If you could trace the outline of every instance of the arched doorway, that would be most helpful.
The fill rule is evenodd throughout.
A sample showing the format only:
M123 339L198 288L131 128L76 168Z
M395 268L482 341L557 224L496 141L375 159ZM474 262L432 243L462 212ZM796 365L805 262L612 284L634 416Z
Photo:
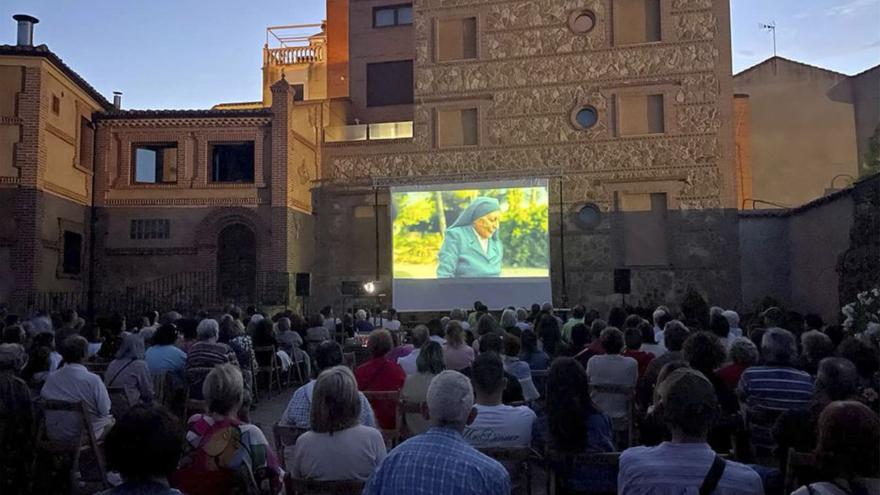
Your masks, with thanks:
M217 245L217 283L220 299L251 303L254 299L256 286L256 238L253 230L242 224L236 223L223 228L219 234Z

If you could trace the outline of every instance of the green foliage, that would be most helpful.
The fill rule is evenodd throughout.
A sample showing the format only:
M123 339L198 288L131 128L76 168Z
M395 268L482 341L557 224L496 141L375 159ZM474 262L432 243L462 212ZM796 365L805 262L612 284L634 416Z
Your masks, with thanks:
M865 155L864 160L860 168L860 176L869 176L880 172L880 124L878 124L873 134L869 139L868 144L868 149Z

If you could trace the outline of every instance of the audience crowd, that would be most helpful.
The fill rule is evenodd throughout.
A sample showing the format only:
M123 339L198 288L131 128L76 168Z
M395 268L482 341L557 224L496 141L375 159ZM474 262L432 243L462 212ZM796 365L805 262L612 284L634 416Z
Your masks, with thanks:
M271 315L230 306L220 315L148 312L132 324L120 314L86 320L75 311L0 316L0 493L63 493L41 476L45 442L70 446L79 453L65 482L83 485L90 472L106 471L101 494L280 494L302 480L351 483L366 494L502 494L525 491L529 462L552 472L557 493L880 494L880 422L877 403L880 386L880 328L875 324L856 332L771 306L741 318L736 311L715 307L611 308L606 317L582 305L560 312L548 304L492 311L477 301L472 310L454 309L446 316L410 326L401 322L393 309L374 315L362 308L335 318L330 306L307 318L287 310ZM275 379L295 387L275 428L293 436L270 445L269 426L250 423L249 414Z

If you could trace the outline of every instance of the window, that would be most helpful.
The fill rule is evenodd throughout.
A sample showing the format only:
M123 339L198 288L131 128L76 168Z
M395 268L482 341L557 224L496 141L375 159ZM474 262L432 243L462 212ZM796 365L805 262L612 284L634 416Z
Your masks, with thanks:
M51 109L53 114L58 115L60 114L60 106L61 102L59 97L58 96L53 94L52 96Z
M142 240L143 239L170 239L170 219L136 219L130 221L130 239Z
M592 203L587 203L578 210L576 220L581 227L587 230L595 229L601 222L601 213L599 207Z
M413 69L411 60L367 64L367 107L401 104L411 104L413 100Z
M583 130L585 130L595 126L598 121L598 112L593 106L584 106L575 109L572 116L572 121L576 128Z
M618 211L622 213L622 222L624 237L624 247L625 265L632 266L668 265L668 257L666 231L667 201L667 193L644 193L640 194L618 193Z
M582 11L576 11L571 14L569 18L569 27L575 34L586 34L594 29L596 22L595 14L589 10L584 10Z
M478 144L478 112L476 108L469 109L443 110L437 110L437 129L438 147L470 146Z
M466 18L442 19L437 22L437 59L441 61L452 60L473 59L477 57L477 25L475 16Z
M293 101L304 101L304 84L291 84L291 88L293 91Z
M147 144L134 146L134 182L145 184L177 183L177 144Z
M373 27L377 28L382 27L388 27L400 25L412 25L412 4L403 4L401 5L377 7L373 9Z
M78 275L81 273L82 251L82 236L81 234L65 230L63 234L62 273L70 275Z
M660 0L615 0L613 13L614 19L614 38L615 44L620 45L661 41L661 17Z
M617 113L617 128L619 136L654 134L665 133L665 127L664 98L662 94L653 95L617 95L616 99Z
M211 177L213 182L227 182L250 183L254 182L254 143L252 142L213 144L212 149L212 170Z
M91 123L87 118L81 116L80 128L79 167L91 170L93 168L94 130Z

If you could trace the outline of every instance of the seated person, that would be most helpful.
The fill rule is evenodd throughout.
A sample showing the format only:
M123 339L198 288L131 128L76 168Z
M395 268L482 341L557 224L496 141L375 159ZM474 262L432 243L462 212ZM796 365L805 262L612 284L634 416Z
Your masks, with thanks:
M324 481L341 480L367 480L386 455L384 439L377 429L359 424L361 403L356 381L350 369L344 366L336 366L322 372L317 379L312 398L311 419L311 430L299 436L286 463L293 477Z
M474 407L477 413L476 418L464 430L463 437L470 444L477 448L503 448L526 447L531 444L533 424L537 415L527 406L511 406L502 404L502 395L507 382L502 361L495 353L483 353L473 362L471 380L475 393L476 403Z
M413 350L408 354L396 360L396 362L404 371L408 375L414 375L417 371L417 362L421 349L429 339L429 331L427 327L423 325L417 325L412 332L412 339Z
M191 345L190 349L186 356L185 369L188 375L187 380L190 388L189 397L193 399L202 399L201 387L203 381L210 369L217 365L229 363L238 366L238 362L235 352L226 344L218 343L219 331L219 325L217 321L212 319L204 319L198 324L196 332L198 341ZM201 373L190 371L198 368L204 369Z
M20 344L8 342L7 338L7 342L0 345L0 426L0 443L3 447L0 451L0 493L14 495L25 493L24 488L28 486L34 434L33 430L34 414L30 390L26 383L17 376L23 364L24 352ZM16 324L3 330L13 329L17 333L24 335L24 330Z
M550 365L550 358L544 351L539 348L538 341L538 337L532 329L523 331L521 341L522 352L520 358L529 365L531 370L547 370Z
M465 334L460 321L452 320L446 325L446 341L443 345L443 349L445 365L447 369L458 371L470 368L474 360L475 356L474 349L465 342Z
M734 391L737 389L739 381L743 372L750 367L757 364L759 356L757 348L752 341L744 337L737 337L732 340L731 345L728 351L729 363L716 371L718 377L722 380L729 390Z
M431 426L428 431L407 440L391 451L369 480L363 492L364 495L392 494L470 495L506 495L510 493L510 478L505 468L499 463L469 446L462 436L462 432L468 423L474 419L473 400L473 389L467 377L455 371L447 370L435 377L428 389L427 404L424 411Z
M637 326L626 328L624 332L625 350L622 355L633 358L637 361L638 365L639 377L644 374L648 366L655 356L651 353L641 349L642 347L642 332ZM640 320L639 324L643 323Z
M292 363L296 363L304 380L311 377L311 365L309 356L302 348L304 343L302 337L298 332L293 330L291 319L284 317L280 317L277 323L278 335L277 339L280 350L284 351L289 357ZM297 319L302 320L296 315L292 315Z
M536 400L540 398L540 394L534 384L531 373L531 369L527 362L521 360L519 356L521 348L521 340L515 336L507 333L503 338L503 353L501 357L504 365L504 370L507 375L516 379L521 387L524 401L529 402Z
M244 399L244 385L241 371L231 363L215 366L203 382L203 394L207 403L208 413L194 415L189 418L186 439L188 450L174 475L173 485L188 495L220 495L238 493L245 489L254 489L252 482L274 494L281 489L282 484L280 467L273 450L259 427L239 421L238 414Z
M422 403L426 400L428 387L435 376L445 370L444 363L444 357L441 345L429 339L422 347L417 362L417 373L408 375L401 391L401 400L414 403ZM428 425L420 413L406 413L405 422L409 434L414 435L422 433L427 430Z
M170 488L168 478L175 470L183 450L180 440L182 433L178 419L165 409L159 406L142 404L134 406L122 415L107 435L105 443L106 456L109 469L120 473L124 483L112 488L101 492L97 495L183 495L180 491Z
M355 374L357 378L359 391L401 391L406 378L406 374L403 369L396 363L389 362L385 357L392 347L392 339L388 330L375 330L370 334L367 346L372 358L357 368ZM397 403L389 401L378 401L372 403L379 427L383 429L394 429L396 425L396 419Z
M623 349L624 341L622 332L615 327L606 327L599 336L605 354L593 356L588 362L586 372L592 385L613 385L625 387L635 387L638 377L638 362L634 359L620 354ZM592 392L593 399L603 412L607 414L613 419L626 418L629 414L624 397L618 394L611 394L599 392Z
M164 324L157 329L152 339L153 345L146 350L145 359L152 375L157 376L167 372L171 373L177 383L181 385L184 383L184 371L186 363L186 354L176 344L178 340L178 331L175 324Z
M293 426L304 429L309 429L311 425L311 406L316 380L312 379L304 385L296 389L280 419L279 424L287 426ZM335 341L325 341L318 345L315 351L315 358L318 375L324 370L343 364L343 355L341 347ZM364 394L358 393L361 404L359 421L361 425L375 427L376 423L372 409Z
M763 494L763 487L759 475L749 467L732 461L724 461L711 449L706 441L709 429L717 413L718 402L713 385L698 371L687 368L679 368L674 371L657 386L655 413L661 417L671 431L672 440L653 447L632 447L623 452L619 460L618 492L629 494L688 493L704 492L718 495L747 494Z
M133 334L126 334L114 360L110 362L104 375L104 382L107 387L123 387L129 404L136 404L140 402L150 402L154 396L153 384L147 363L144 359L144 343L140 336Z
M111 403L106 387L100 377L88 371L83 364L87 355L88 343L82 336L71 336L62 345L61 352L65 365L57 371L49 375L41 391L42 398L70 402L82 402L96 438L101 438L106 432L107 427L113 424L113 418L110 414ZM46 411L46 434L52 440L77 444L81 438L81 420L74 412L60 411Z
M575 492L582 491L615 492L616 482L614 470L606 466L572 466L555 458L559 455L615 452L613 427L610 418L598 408L589 395L589 381L583 366L573 358L557 358L551 366L547 381L546 415L540 417L535 424L535 437L533 441L535 448L549 456L554 470L561 475L561 483L565 489Z
M819 416L819 440L815 451L819 466L819 470L832 478L830 481L810 484L795 491L792 495L829 495L874 494L880 493L880 452L877 447L880 443L880 420L877 415L862 403L854 401L832 402Z

